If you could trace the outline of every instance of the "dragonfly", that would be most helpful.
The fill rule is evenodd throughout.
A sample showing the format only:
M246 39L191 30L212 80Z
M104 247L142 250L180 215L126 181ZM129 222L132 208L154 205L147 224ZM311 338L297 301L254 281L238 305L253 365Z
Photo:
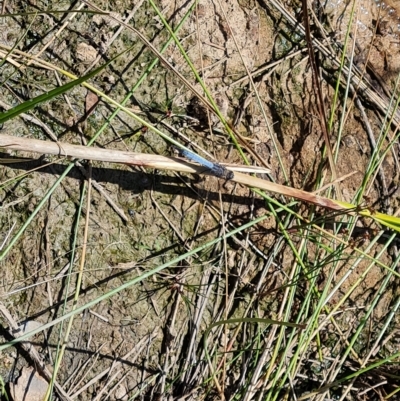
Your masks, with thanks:
M189 160L199 164L204 167L208 169L214 176L228 180L234 179L234 173L228 170L220 164L216 162L212 162L190 151L185 149L177 148L181 156L185 157Z

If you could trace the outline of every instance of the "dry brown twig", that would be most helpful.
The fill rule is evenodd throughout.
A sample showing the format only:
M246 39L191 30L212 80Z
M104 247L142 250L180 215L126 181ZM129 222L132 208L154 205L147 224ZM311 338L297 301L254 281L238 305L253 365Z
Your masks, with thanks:
M0 134L0 147L8 149L46 154L58 155L63 157L119 163L133 165L162 170L177 171L181 172L208 175L213 176L214 174L203 167L195 164L186 162L179 158L122 151L107 149L100 149L96 148L57 142L58 143L33 139L15 137L4 134ZM316 195L302 190L289 187L278 184L256 177L240 173L242 167L231 167L230 165L227 169L234 172L234 177L232 181L246 186L263 190L294 198L334 210L343 210L343 206L333 200Z

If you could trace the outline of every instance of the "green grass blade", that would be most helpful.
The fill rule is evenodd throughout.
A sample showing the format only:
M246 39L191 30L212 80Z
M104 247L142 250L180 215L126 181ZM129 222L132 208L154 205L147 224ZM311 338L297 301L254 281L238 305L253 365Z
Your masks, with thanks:
M23 113L25 113L42 103L50 100L58 96L67 92L76 86L81 84L93 77L97 75L109 65L119 57L123 54L129 51L132 47L120 53L116 56L101 66L82 77L56 88L48 92L26 101L19 105L7 111L0 114L0 125L13 118L14 118Z

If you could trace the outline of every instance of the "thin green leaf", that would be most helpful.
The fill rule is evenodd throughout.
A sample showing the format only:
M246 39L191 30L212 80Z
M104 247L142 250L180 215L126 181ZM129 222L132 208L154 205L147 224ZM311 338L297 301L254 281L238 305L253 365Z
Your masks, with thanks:
M98 74L115 60L123 54L129 51L132 47L122 52L113 58L103 65L82 77L68 83L36 97L25 102L3 113L0 113L0 124L1 124L11 119L16 117L21 114L29 111L38 105L42 103L50 100L62 94L67 92L74 87L83 83L94 76L98 75Z

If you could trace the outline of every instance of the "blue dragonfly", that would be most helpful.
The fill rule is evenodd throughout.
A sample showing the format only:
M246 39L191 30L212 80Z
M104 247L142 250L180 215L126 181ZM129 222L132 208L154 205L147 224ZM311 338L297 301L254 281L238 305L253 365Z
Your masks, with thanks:
M185 149L177 148L181 156L182 156L192 161L201 165L202 166L207 168L214 176L228 180L234 179L234 173L226 169L225 167L218 163L210 161L190 151Z

